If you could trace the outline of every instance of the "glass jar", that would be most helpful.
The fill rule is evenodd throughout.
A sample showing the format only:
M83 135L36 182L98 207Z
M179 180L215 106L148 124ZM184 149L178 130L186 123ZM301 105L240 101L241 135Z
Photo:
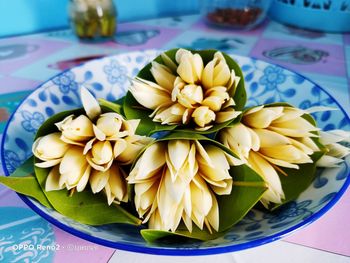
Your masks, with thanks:
M202 9L203 16L207 24L216 26L221 27L228 27L234 29L248 30L253 28L261 23L266 17L267 12L271 4L271 0L203 0L203 4Z
M71 22L72 29L79 38L84 40L91 40L108 39L114 37L116 29L116 16L117 14L115 6L112 0L70 0L69 5L69 15Z

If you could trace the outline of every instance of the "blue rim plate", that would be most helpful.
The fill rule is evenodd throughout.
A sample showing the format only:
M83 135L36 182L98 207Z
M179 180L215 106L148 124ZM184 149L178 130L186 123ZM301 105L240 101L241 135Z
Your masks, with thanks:
M140 227L113 224L96 227L80 224L56 212L41 205L33 199L20 195L23 201L32 209L48 221L60 228L79 237L98 244L118 249L144 253L163 255L205 255L237 251L265 244L279 239L313 222L329 210L341 197L350 183L350 157L339 168L325 169L319 170L317 177L307 190L300 195L296 200L289 203L276 213L270 213L254 210L248 213L245 218L221 238L204 242L194 241L178 244L169 243L153 244L146 243L139 234ZM156 50L126 53L91 61L63 72L55 76L41 85L22 101L8 122L3 135L1 146L1 159L5 173L7 177L31 155L31 146L36 131L47 118L61 111L81 107L78 91L79 84L88 87L97 97L114 100L124 95L128 87L128 76L135 76L139 70L160 52ZM251 58L231 55L240 65L245 75L248 98L247 106L283 101L304 109L314 106L336 107L337 111L329 111L313 114L319 126L325 130L336 129L350 130L350 121L345 111L332 96L316 84L302 76L279 66Z

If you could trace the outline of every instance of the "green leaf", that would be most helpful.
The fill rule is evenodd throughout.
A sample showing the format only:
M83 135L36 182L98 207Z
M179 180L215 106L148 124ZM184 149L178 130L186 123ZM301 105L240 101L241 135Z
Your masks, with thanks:
M104 99L98 99L98 101L104 113L105 112L115 112L119 114L123 114L122 110L122 106L116 103L108 101Z
M7 177L3 176L0 176L0 183L13 190L18 193L26 195L31 197L37 200L43 205L47 207L52 207L48 201L39 184L34 174L33 165L33 158L29 158L26 162L16 169L14 173Z
M123 108L125 115L128 119L141 119L141 121L137 133L144 135L149 135L161 131L168 131L176 129L176 130L188 132L194 132L202 134L209 134L214 133L232 123L233 120L218 124L216 124L211 128L205 131L195 131L193 125L162 125L159 123L155 122L148 116L153 112L139 104L130 92L128 92L124 101ZM231 57L224 53L222 53L230 69L234 69L236 75L242 77L236 88L233 97L235 101L236 105L234 106L235 110L239 111L243 109L246 103L247 98L246 93L243 74L239 66ZM205 65L212 60L214 55L217 50L190 50L194 53L200 54ZM151 67L151 63L149 63L138 73L138 77L155 82L155 81L150 71ZM175 62L175 55L178 49L172 49L165 52L168 56L170 58ZM159 63L164 64L164 63L160 55L153 60Z
M295 169L285 168L283 170L287 175L287 176L280 173L279 174L282 186L283 192L284 190L285 198L282 204L271 204L268 209L274 210L291 201L294 200L303 192L309 187L316 177L316 163L322 156L325 152L316 152L311 157L314 163L304 164L300 165L298 170Z
M191 234L184 226L180 226L176 232L164 231L160 230L148 229L142 229L141 232L142 237L148 242L153 243L159 242L161 243L163 239L171 239L171 241L175 243L178 242L184 241L184 239L192 239L204 241L215 239L225 234L225 232L220 232L210 233L205 229L201 230L195 225L193 225L193 229Z
M226 195L218 196L217 201L218 199L220 218L220 227L219 231L224 231L230 228L242 219L261 198L263 194L267 189L266 185L263 179L254 171L246 165L239 166L231 166L230 173L233 179L233 186L232 191L230 195Z
M49 170L41 168L35 167L35 173L41 187L43 189L44 193L54 209L63 215L84 224L93 225L100 225L114 223L123 223L137 225L141 224L141 221L136 217L127 211L119 205L114 205L108 206L106 198L102 193L98 194L93 194L89 189L82 192L75 192L71 197L67 190L52 191L46 192L45 190L45 183Z

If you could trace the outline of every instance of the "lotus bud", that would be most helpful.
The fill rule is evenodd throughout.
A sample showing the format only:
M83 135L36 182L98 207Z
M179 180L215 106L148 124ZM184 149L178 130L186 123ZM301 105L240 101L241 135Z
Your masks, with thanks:
M82 145L84 141L86 141L95 136L93 129L93 125L91 121L85 115L81 115L75 118L73 115L67 117L61 122L55 124L62 133L61 139L67 143L71 144Z
M94 130L96 137L100 140L117 140L126 136L134 134L139 123L139 120L131 120L127 121L120 115L116 113L109 112L101 115L98 119ZM103 135L100 136L97 134L101 132Z
M203 61L200 55L198 54L193 54L190 52L185 52L179 56L176 56L179 58L177 72L182 79L187 83L190 84L194 84L198 82L201 78L201 76L203 69Z
M230 80L231 76L231 72L221 52L216 52L212 61L209 62L205 67L202 73L202 82L205 89L209 89L213 87L222 86L226 86L227 84Z
M165 107L158 110L158 111L154 117L153 120L157 122L161 122L163 124L170 124L168 125L181 123L185 114L187 109L185 107L178 103L176 103L169 107Z
M141 150L147 145L153 141L153 139L145 136L133 135L134 136L129 136L124 139L117 140L115 143L113 153L114 153L114 157L117 161L119 163L124 165L131 164L135 159Z
M58 164L61 160L63 156L69 148L69 145L60 139L60 133L56 132L37 138L33 144L32 149L34 156L45 162L37 163L36 166L44 168L53 166Z
M86 158L89 163L95 170L102 171L107 171L110 167L112 164L114 158L113 155L113 150L112 145L110 141L97 141L97 142L93 144L91 149L87 154Z
M76 146L71 146L68 150L63 157L61 162L59 166L59 170L60 176L59 183L60 187L65 185L68 190L72 188L77 187L79 183L79 189L84 189L88 180L90 173L91 169L87 162L85 157L83 154L83 148Z
M196 108L192 114L194 121L198 126L202 128L206 127L210 127L207 125L209 124L215 120L216 116L214 112L206 106L201 106L197 108Z
M203 92L201 86L200 86L193 84L189 84L185 86L180 90L178 90L174 89L173 93L180 104L184 106L184 107L191 108L195 107L195 105L201 103L203 100ZM178 91L177 93L175 92Z
M278 118L282 115L283 109L283 107L268 107L264 108L263 106L259 106L247 111L244 115L242 121L244 124L253 128L259 128L261 129L269 127L271 125L272 121Z
M166 89L165 89L161 87L157 84L156 83L150 84L150 82L146 82L145 80L138 78L134 79L136 80L132 80L132 84L129 89L132 94L137 101L143 106L150 109L154 110L159 107L165 105L169 105L170 102L171 104L171 96Z

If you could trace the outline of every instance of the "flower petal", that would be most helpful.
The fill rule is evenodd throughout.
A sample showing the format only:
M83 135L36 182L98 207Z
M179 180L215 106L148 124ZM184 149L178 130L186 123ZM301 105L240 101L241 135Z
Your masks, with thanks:
M218 203L214 194L210 192L212 200L212 206L207 216L208 223L209 223L211 227L213 227L215 231L218 231L219 229L219 210Z
M171 95L166 92L155 88L137 79L133 80L132 79L132 84L129 89L132 94L137 101L143 106L149 109L153 110L160 106L171 102Z
M101 113L101 109L98 102L90 92L83 86L82 85L80 91L81 101L82 103L85 111L88 116L91 120L93 120L98 117Z
M264 205L268 204L270 202L277 203L281 203L284 197L284 193L282 187L280 179L275 169L263 158L256 153L250 151L249 159L249 163L254 171L256 171L264 180L267 183L268 187L267 191L263 194L262 201Z
M54 166L50 171L46 179L45 186L45 191L51 191L64 189L65 186L59 184L60 173L59 172L59 166Z
M254 129L254 132L258 135L260 142L260 147L272 147L280 145L287 145L291 144L291 143L288 138L276 132L265 129Z
M174 73L176 73L177 65L173 62L175 61L171 60L169 56L164 52L162 54L161 52L161 57L165 65Z
M89 165L88 164L84 173L80 179L76 187L77 192L80 192L84 190L86 186L89 181L90 176L91 172L91 166Z
M286 162L299 164L304 163L311 163L313 162L311 158L306 154L294 146L292 145L277 145L279 146L270 147L260 148L259 152L264 155L272 158L286 161Z
M38 163L35 163L35 166L42 168L47 168L52 167L58 164L62 161L62 158L58 159L53 159L51 160Z
M53 159L57 159L62 158L66 151L68 150L69 146L67 143L63 142L60 138L60 134L59 132L55 132L36 139L32 147L32 151L35 156L41 160L48 161Z
M115 142L113 150L114 158L118 158L121 153L124 152L128 145L128 144L124 139L120 139L116 141Z
M91 189L94 194L100 192L106 185L107 184L110 177L110 170L104 171L105 172L94 170L91 173L89 180L91 188Z
M112 165L110 169L110 174L108 184L111 190L111 193L118 202L123 201L123 202L127 202L128 198L127 190L127 186L124 173L123 170L116 165Z
M134 172L135 174L135 179L138 180L146 179L152 172L157 170L162 167L165 163L165 143L160 142L156 142L148 147L137 162L138 166L133 169L130 174L131 176Z
M168 153L169 159L176 172L178 172L183 165L185 161L186 160L190 150L190 144L188 140L170 140L168 143Z
M243 117L242 121L244 124L253 128L265 128L269 127L272 122L273 121L282 115L283 107L266 107L254 112L250 111L246 112Z
M240 111L236 111L232 108L230 108L223 111L221 111L216 113L216 117L215 122L218 123L222 123L227 121L232 120L238 117L242 112Z
M162 87L166 89L171 92L174 86L174 83L176 76L174 76L171 72L171 71L167 66L160 64L155 61L151 62L151 67L150 71L157 83L158 84Z
M86 169L87 164L88 165L84 155L83 154L83 149L80 147L74 146L70 148L69 149L63 157L59 167L59 171L61 175L66 175L66 185L73 186L75 187L78 183L80 179L83 175Z
M327 155L324 155L317 161L316 166L319 167L332 168L339 167L339 166L344 160L342 159Z
M75 142L80 142L88 140L95 135L93 129L93 125L89 118L88 119L85 115L81 115L76 118L67 120L67 122L63 123L60 125L60 129L62 132L62 136L66 138Z

